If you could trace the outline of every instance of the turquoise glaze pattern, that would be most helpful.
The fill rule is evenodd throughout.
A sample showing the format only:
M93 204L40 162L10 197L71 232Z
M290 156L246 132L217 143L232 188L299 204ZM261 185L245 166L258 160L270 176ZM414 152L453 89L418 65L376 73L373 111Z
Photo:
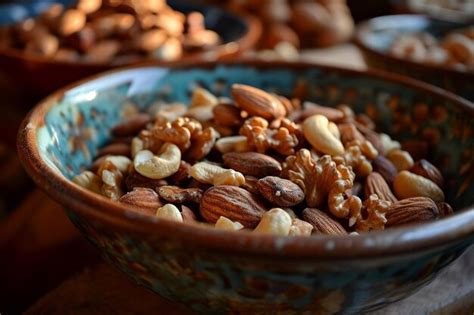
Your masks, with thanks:
M379 79L316 68L299 70L277 65L271 68L258 68L248 65L227 65L198 69L141 68L121 71L103 78L96 79L66 92L45 117L45 124L37 132L41 157L68 179L88 168L98 148L108 141L110 128L122 120L130 104L144 109L159 101L188 101L194 86L203 86L217 95L228 96L231 83L244 83L290 96L296 91L307 99L327 105L349 104L357 112L365 112L379 124L380 129L401 140L412 139L424 144L436 163L441 166L448 183L447 197L456 209L474 204L474 167L471 163L474 158L474 121L457 109L415 89ZM240 314L256 313L297 314L352 314L378 308L385 304L402 298L431 279L441 269L459 256L472 240L456 243L443 251L431 251L386 258L330 261L313 259L291 261L282 257L268 260L262 257L244 257L189 248L178 239L158 236L143 236L117 231L112 227L89 220L73 211L67 211L70 218L89 240L99 248L106 259L139 283L168 299L179 301L200 313L217 314L229 311Z

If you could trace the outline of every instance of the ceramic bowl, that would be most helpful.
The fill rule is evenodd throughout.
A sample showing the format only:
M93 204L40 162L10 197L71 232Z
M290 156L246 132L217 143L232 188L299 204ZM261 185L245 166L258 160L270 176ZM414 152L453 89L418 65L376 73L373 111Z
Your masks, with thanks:
M428 65L393 56L388 51L395 38L403 33L418 32L428 32L436 37L440 37L453 30L468 26L463 24L438 20L420 15L393 15L391 16L384 16L371 19L358 25L355 34L355 42L361 50L365 60L370 67L382 69L401 74L411 77L436 85L460 95L470 100L474 100L474 90L472 87L474 80L474 71L460 71L444 65Z
M471 3L469 9L466 5L467 10L457 9L436 5L436 2L441 3L443 1L429 1L425 0L423 1L405 0L390 0L390 3L395 12L399 13L410 14L421 14L425 15L441 20L457 22L472 23L474 22L474 15L472 11L473 7ZM454 3L462 1L451 1ZM468 1L463 2L467 5Z
M25 54L21 51L12 49L0 49L0 72L9 79L12 88L17 90L23 94L30 95L32 99L38 100L55 90L67 84L88 76L119 66L112 64L58 61L43 57ZM211 6L199 6L180 3L183 1L167 1L173 8L184 13L198 11L204 14L206 27L217 32L223 40L223 44L203 51L189 52L185 53L180 61L214 61L234 57L254 46L261 34L261 23L253 16L231 13L220 8ZM52 3L48 0L43 0L36 3L21 4L17 3L0 5L0 24L5 25L37 15ZM72 0L62 0L61 2L66 5ZM135 63L145 62L144 59ZM161 62L163 66L168 62Z
M359 313L375 309L406 296L432 279L436 273L457 258L474 240L474 104L445 91L407 78L375 72L361 72L301 63L269 63L240 61L217 65L209 63L168 67L137 67L106 73L72 85L53 94L35 107L24 121L19 132L18 145L20 159L35 182L66 208L67 215L85 237L99 249L105 259L140 284L168 299L184 304L197 312L209 314L227 312L260 314L270 312L293 314ZM331 107L345 102L357 112L366 112L377 121L381 130L401 140L413 139L429 141L430 158L443 172L448 184L446 196L458 212L453 216L431 223L353 236L280 237L256 235L249 232L228 232L196 225L182 224L143 216L124 205L88 191L74 184L71 177L88 168L98 148L110 138L110 128L122 120L124 107L131 102L144 109L157 100L187 102L194 86L202 86L218 95L228 95L231 84L236 82L248 84L289 96L296 87L305 98ZM425 108L424 115L413 115L420 107Z

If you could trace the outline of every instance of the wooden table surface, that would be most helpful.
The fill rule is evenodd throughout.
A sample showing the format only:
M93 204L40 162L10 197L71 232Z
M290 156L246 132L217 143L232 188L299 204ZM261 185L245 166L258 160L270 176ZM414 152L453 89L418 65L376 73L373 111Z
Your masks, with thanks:
M19 314L29 308L28 314L132 314L190 314L184 309L161 299L148 291L134 285L123 275L102 262L97 251L76 231L63 212L62 208L39 190L34 190L8 218L0 222L0 314ZM465 255L446 269L429 285L410 297L373 314L474 314L474 249L471 248ZM334 64L340 64L355 68L364 68L365 64L356 48L351 45L344 45L339 47L303 53L303 59ZM7 141L11 147L13 141Z

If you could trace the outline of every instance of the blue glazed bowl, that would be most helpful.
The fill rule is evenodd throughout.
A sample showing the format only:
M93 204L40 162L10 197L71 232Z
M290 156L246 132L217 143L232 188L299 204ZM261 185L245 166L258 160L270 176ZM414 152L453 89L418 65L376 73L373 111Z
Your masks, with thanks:
M474 240L474 105L454 95L437 88L398 76L373 72L360 72L307 64L267 63L241 61L237 63L185 65L171 68L155 67L139 67L110 72L70 86L55 93L36 106L25 120L19 132L18 147L20 158L28 172L38 185L66 207L68 216L89 241L96 245L105 259L142 285L168 299L182 303L200 313L259 313L308 314L359 313L379 308L388 303L401 299L429 281L442 269L458 257ZM294 89L306 92L304 98L332 106L345 102L357 112L367 112L376 120L380 129L399 139L423 139L429 135L431 158L440 168L447 181L446 195L456 210L455 215L435 222L354 236L277 237L246 232L228 232L196 225L183 224L142 216L129 207L88 191L72 183L71 177L89 167L96 152L110 137L110 128L120 122L125 104L133 103L144 109L157 100L187 102L194 86L200 85L219 95L228 95L230 86L236 82L249 84L286 95L292 95ZM429 109L423 117L413 114L418 105Z
M394 15L390 16L384 16L371 19L358 25L355 35L355 42L361 50L365 60L370 67L381 69L401 74L436 85L453 92L471 101L474 101L474 71L460 71L444 65L432 65L424 64L394 56L389 53L389 49L396 38L401 34L415 32L427 32L438 38L453 30L467 27L470 24L465 24L439 20L421 15Z

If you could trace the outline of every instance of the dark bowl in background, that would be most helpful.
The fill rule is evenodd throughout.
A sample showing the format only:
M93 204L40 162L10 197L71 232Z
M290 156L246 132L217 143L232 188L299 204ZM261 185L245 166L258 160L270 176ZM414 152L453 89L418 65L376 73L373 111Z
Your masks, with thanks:
M453 92L461 96L470 100L474 100L474 72L469 70L465 71L460 71L444 65L430 65L416 62L391 55L388 50L396 37L403 33L418 32L425 31L439 38L450 31L468 26L465 24L438 20L428 17L420 15L392 15L377 17L369 20L358 25L355 34L355 42L362 52L365 60L370 67L382 69L398 73L436 85Z
M27 100L36 100L69 83L94 74L127 64L114 65L109 63L105 64L96 64L81 62L69 62L57 61L42 57L26 54L21 51L13 49L0 49L0 75L7 83L5 88L14 90L22 95ZM201 51L186 52L179 61L215 61L234 57L253 47L260 37L261 33L261 24L257 19L249 15L243 15L229 12L221 8L212 6L201 6L185 4L180 1L167 1L173 8L184 13L198 11L204 14L206 27L217 32L223 40L223 44ZM0 25L7 25L37 15L54 2L47 0L31 3L14 3L0 4ZM68 0L58 1L67 6L74 2ZM164 66L170 62L153 61ZM151 59L145 58L135 63L147 62Z

